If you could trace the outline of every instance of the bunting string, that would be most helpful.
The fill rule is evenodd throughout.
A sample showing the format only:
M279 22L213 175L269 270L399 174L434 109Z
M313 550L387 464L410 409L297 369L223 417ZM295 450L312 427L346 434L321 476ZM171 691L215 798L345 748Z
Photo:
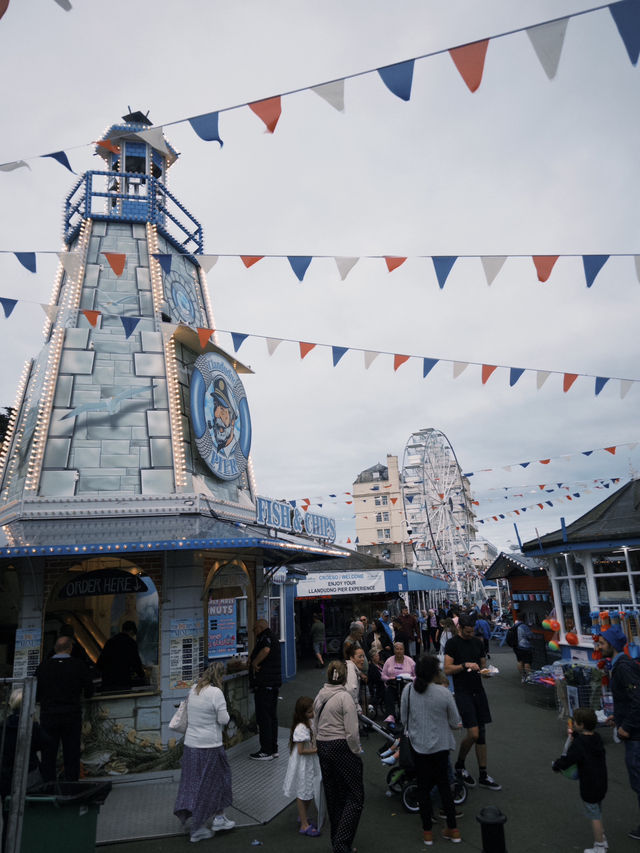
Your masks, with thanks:
M463 82L471 92L477 91L481 84L489 42L525 31L544 72L550 81L555 77L564 43L567 24L570 19L608 9L632 65L636 66L640 52L640 0L614 0L606 4L602 4L561 17L547 20L534 25L507 30L468 44L454 45L433 51L386 66L365 70L321 83L289 90L257 101L241 103L189 117L176 119L147 129L147 133L160 131L167 127L188 122L198 137L205 141L214 141L223 144L219 129L219 114L247 107L262 121L268 133L274 133L281 114L283 98L306 91L312 91L339 111L344 112L344 81L376 73L390 92L404 101L410 101L414 68L417 61L448 53ZM65 151L57 151L0 164L0 171L9 172L23 167L30 168L29 161L50 157L73 172ZM70 0L56 0L65 9L71 9ZM87 143L66 149L75 151L95 143Z

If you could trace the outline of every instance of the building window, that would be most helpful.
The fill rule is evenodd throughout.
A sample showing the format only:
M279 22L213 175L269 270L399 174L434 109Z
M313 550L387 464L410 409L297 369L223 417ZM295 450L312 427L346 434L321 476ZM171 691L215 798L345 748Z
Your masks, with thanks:
M282 597L284 593L284 586L272 583L270 587L269 602L269 612L268 616L269 626L273 634L281 641L286 640L283 634L284 626L281 617L283 611L282 604Z
M387 511L386 511L382 513L382 520L386 522L389 522L390 518L390 513Z
M388 504L388 496L386 495L379 495L375 497L375 505L378 506L387 506Z
M379 541L382 541L390 539L390 528L384 528L382 529L377 529L377 536Z
M383 521L382 514L382 512L377 512L376 515L376 522L380 523L381 522Z

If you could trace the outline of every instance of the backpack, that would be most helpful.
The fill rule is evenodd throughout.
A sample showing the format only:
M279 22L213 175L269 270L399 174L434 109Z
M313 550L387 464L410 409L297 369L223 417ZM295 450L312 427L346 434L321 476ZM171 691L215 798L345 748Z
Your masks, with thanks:
M509 647L513 648L517 647L518 643L518 638L517 625L512 625L508 630L506 634L505 642Z

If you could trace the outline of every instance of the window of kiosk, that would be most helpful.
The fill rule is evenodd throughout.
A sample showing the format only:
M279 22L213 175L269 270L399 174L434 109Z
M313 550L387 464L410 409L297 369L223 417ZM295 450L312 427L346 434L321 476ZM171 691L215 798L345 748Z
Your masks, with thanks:
M283 628L283 621L281 617L282 611L282 594L283 586L276 584L271 584L269 599L269 626L274 636L278 638L280 641L284 641Z
M107 640L121 632L124 623L130 621L136 625L135 641L145 673L145 680L134 674L131 679L131 689L137 689L157 682L159 631L159 611L157 590L151 578L143 574L135 564L130 561L104 557L85 561L72 569L54 586L46 606L43 637L43 658L49 655L64 626L64 630L73 629L74 641L74 654L82 657L91 665L96 663Z
M603 607L621 604L632 604L632 599L626 562L624 554L600 553L592 553L592 561L598 599L598 604Z
M241 567L233 564L228 564L217 571L208 592L207 601L207 639L209 660L248 654L249 647L247 594L248 577Z

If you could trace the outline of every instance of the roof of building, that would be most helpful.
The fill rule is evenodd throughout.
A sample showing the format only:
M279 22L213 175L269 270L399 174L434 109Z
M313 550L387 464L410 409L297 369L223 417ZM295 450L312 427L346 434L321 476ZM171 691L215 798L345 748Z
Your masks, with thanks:
M631 480L575 521L566 526L565 530L560 529L547 534L537 539L533 539L523 544L523 551L540 551L558 546L592 542L628 540L640 538L640 480Z
M545 572L534 558L526 556L519 552L510 553L500 552L492 564L486 572L484 578L485 581L503 578L527 576L534 576Z
M388 480L388 467L379 463L363 471L359 474L354 482L356 483L371 482L379 480Z
M334 559L322 560L314 560L313 565L309 567L309 572L346 571L379 570L386 570L394 568L393 564L388 561L378 557L359 552L341 548L341 551L347 555L341 558L337 564Z

